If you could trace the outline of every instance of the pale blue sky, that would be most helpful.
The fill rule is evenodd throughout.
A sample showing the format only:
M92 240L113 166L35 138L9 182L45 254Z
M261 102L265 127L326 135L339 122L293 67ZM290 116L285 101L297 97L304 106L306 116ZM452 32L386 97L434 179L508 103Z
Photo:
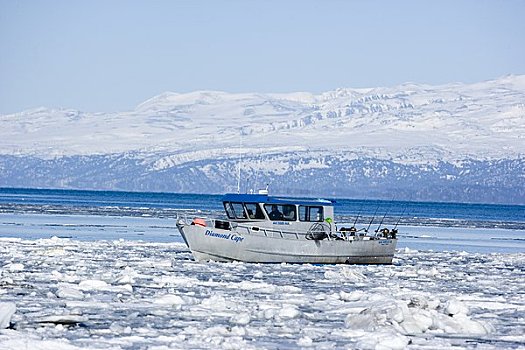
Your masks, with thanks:
M307 1L198 1L136 1L98 0L74 1L68 0L26 1L0 0L0 115L40 106L73 108L91 112L131 110L139 103L163 91L186 92L197 90L221 90L231 92L282 92L301 91L320 92L342 87L392 86L406 82L433 84L482 81L509 74L525 74L525 1L442 0L428 1Z

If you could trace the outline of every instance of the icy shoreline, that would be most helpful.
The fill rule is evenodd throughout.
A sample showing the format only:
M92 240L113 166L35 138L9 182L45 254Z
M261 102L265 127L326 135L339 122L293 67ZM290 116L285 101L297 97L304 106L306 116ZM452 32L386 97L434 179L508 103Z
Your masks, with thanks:
M196 263L183 243L161 243L121 240L82 241L55 237L50 239L1 238L0 259L0 318L9 318L10 329L0 330L0 349L18 349L29 345L39 349L132 348L232 349L309 347L319 349L348 348L400 348L419 349L457 346L463 348L511 349L525 346L525 299L522 288L525 275L525 254L474 254L462 252L437 252L400 249L392 266L360 266L268 265L233 263ZM11 316L7 315L14 305L17 309Z

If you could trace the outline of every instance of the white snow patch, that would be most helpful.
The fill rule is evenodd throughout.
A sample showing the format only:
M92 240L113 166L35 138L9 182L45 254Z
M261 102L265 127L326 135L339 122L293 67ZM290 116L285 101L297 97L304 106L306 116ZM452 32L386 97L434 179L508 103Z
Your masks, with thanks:
M1 303L0 304L0 329L3 329L9 327L11 319L13 315L16 311L16 306L14 303L8 302L3 302Z
M397 250L395 263L389 266L211 263L203 263L187 260L188 250L183 245L124 241L95 241L57 240L35 241L3 239L0 254L4 267L14 263L23 265L22 269L1 269L0 349L25 348L47 349L114 348L188 349L199 348L356 348L360 349L449 348L481 347L488 349L506 348L509 342L522 342L525 328L514 320L524 318L521 268L525 260L524 254L490 254L420 251L404 249ZM45 256L50 247L62 247L68 254ZM16 330L4 329L13 323Z

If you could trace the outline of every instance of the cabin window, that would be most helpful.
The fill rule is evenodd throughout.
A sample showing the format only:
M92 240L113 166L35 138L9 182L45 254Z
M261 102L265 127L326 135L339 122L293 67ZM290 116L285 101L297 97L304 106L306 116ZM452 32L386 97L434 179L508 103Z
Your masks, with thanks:
M264 207L267 213L270 220L289 221L295 221L297 216L296 215L296 209L295 205L291 205L269 204L265 204Z
M250 219L265 219L264 213L258 203L245 203L246 211Z
M238 219L246 219L246 214L244 210L243 205L242 203L238 203L232 202L231 204L235 218Z
M244 211L243 205L242 203L228 202L224 202L224 207L228 218L233 219L246 219L246 215Z
M323 207L321 206L299 206L299 217L300 221L317 222L321 222L324 220L323 213Z
M223 203L227 216L231 219L235 219L235 216L230 202L225 202Z

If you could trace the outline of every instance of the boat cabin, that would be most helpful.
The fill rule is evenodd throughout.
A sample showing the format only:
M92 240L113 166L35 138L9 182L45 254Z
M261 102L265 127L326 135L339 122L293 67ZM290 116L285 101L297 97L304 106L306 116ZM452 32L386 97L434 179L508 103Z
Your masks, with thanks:
M334 210L333 208L334 202L322 199L305 199L278 197L270 196L266 194L225 194L222 199L223 204L227 217L232 221L241 223L252 223L262 226L266 223L272 225L291 225L296 227L305 226L310 227L313 223L326 222L330 224L333 220Z

